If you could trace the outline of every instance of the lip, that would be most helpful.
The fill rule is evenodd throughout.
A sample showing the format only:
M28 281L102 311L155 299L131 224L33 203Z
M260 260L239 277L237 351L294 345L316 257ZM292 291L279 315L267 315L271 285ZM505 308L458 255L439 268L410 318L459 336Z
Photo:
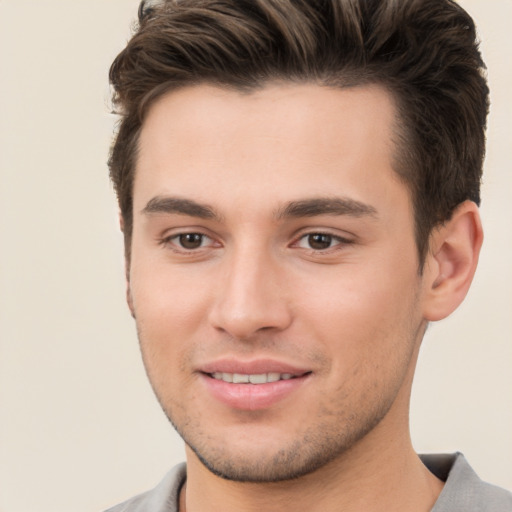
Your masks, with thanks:
M243 361L231 359L224 359L202 365L199 370L200 379L205 387L207 393L217 401L235 410L256 411L270 408L289 397L297 391L310 379L311 370L303 368L287 363L274 360L265 360ZM211 375L215 372L249 374L278 373L290 373L294 378L261 384L240 384L230 383L215 379Z
M227 358L216 361L213 361L200 366L198 370L202 373L212 374L216 372L251 374L258 374L274 372L277 373L287 373L298 376L311 372L311 369L297 366L288 363L270 359L262 359L247 361Z

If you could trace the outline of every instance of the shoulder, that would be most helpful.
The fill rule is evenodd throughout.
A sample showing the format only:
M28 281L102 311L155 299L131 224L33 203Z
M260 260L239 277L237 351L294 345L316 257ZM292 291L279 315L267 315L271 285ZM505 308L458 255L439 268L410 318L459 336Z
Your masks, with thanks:
M106 512L177 512L178 495L181 487L185 481L186 477L186 467L184 463L175 467L167 473L161 482L153 489L138 495L105 511Z
M512 493L506 490L482 481L471 467L462 454L458 453L450 455L422 455L421 459L431 472L446 482L445 486L431 512L447 512L463 510L467 512L512 512Z

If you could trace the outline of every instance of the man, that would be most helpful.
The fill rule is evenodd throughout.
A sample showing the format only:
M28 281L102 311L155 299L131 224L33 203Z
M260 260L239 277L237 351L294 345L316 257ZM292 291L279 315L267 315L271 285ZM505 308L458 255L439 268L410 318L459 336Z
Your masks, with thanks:
M146 371L162 408L186 443L187 463L172 470L155 489L115 507L112 511L230 511L234 510L381 511L512 510L512 495L479 480L462 455L418 457L411 445L408 421L409 398L418 351L428 323L448 316L463 301L475 271L482 239L478 208L488 95L472 19L451 0L222 0L178 0L140 7L138 31L113 64L110 76L121 121L110 159L111 174L119 201L126 251L127 301L136 323Z

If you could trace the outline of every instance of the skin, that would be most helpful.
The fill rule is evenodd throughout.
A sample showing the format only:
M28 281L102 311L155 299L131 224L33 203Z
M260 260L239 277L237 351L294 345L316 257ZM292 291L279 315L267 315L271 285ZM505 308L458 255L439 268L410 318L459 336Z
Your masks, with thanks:
M417 355L427 322L444 317L462 301L472 277L481 241L478 213L472 203L463 204L450 222L434 234L424 273L420 274L414 235L413 210L409 192L393 170L395 108L391 97L383 88L368 86L340 90L313 85L271 84L249 95L205 85L180 89L155 102L142 128L134 189L134 222L127 297L137 325L143 358L151 383L165 412L187 443L188 484L181 497L181 510L297 510L362 510L430 510L443 486L421 463L411 447L408 423L409 398ZM224 357L244 363L267 359L307 370L307 378L283 398L257 410L234 408L212 397L203 368Z

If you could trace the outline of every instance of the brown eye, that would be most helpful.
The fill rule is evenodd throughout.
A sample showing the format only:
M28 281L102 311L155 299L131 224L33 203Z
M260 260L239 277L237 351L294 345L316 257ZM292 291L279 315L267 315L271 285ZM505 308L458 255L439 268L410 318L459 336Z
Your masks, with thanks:
M182 234L178 236L179 245L185 249L191 250L192 249L196 249L201 247L203 243L204 235L197 233L185 233L187 234Z
M316 250L324 250L329 248L332 244L333 240L333 236L326 234L316 233L307 235L307 242L310 248Z

